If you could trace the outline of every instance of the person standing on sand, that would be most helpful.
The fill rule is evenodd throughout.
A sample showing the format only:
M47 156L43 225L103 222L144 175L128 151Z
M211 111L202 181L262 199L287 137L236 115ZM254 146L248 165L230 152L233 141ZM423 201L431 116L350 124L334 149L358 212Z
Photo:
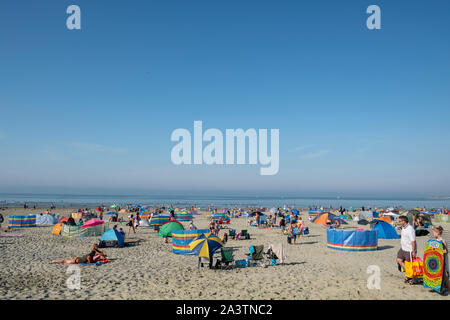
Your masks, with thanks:
M128 221L127 226L129 226L128 233L130 233L130 230L133 229L133 231L136 235L136 231L134 225L134 218L133 220L134 215L131 215L129 219L129 223Z
M4 221L4 218L2 214L0 214L0 229L1 231L1 226Z
M402 228L401 235L401 247L397 254L397 261L400 272L402 269L405 270L405 266L404 261L410 261L411 258L415 259L417 255L417 247L415 231L413 227L408 223L408 218L405 216L400 216L399 221ZM406 277L405 283L413 284L415 283L415 279Z

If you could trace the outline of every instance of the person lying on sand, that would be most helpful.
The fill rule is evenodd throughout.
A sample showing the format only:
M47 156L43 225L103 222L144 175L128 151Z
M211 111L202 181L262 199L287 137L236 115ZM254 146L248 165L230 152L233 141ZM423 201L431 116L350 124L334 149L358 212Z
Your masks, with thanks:
M92 261L95 262L96 262L103 259L107 259L107 255L103 252L99 250L98 249L98 245L96 244L94 244L92 248L92 250L90 254L88 255L90 256Z
M60 263L67 264L78 264L87 263L89 264L93 262L91 259L90 255L84 255L86 256L76 257L72 259L63 259L53 260L49 263L54 264Z

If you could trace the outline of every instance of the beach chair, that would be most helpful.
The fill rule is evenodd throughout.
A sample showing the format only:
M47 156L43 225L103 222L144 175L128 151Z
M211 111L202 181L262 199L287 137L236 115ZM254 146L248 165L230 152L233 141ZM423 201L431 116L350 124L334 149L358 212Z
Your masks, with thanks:
M250 239L250 234L246 231L248 230L242 230L241 233L241 240L246 239Z
M236 235L236 230L232 229L229 229L229 237L232 237L230 238L235 239Z
M246 255L251 256L251 262L252 262L257 265L264 265L264 245L260 245L256 246L250 246L249 249L250 253Z
M221 264L224 264L226 268L228 268L230 264L234 262L233 251L233 249L231 248L221 248Z

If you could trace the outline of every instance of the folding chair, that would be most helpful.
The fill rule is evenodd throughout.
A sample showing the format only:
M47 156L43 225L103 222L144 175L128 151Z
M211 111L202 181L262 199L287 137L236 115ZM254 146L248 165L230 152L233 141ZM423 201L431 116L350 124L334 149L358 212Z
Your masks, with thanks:
M221 248L221 264L223 264L228 268L230 264L234 262L233 251L233 249L231 248Z
M251 261L256 264L264 265L264 245L260 245L256 246L250 246L249 249L250 253L246 255L251 256Z
M250 234L246 231L248 230L242 230L241 233L241 239L250 239Z

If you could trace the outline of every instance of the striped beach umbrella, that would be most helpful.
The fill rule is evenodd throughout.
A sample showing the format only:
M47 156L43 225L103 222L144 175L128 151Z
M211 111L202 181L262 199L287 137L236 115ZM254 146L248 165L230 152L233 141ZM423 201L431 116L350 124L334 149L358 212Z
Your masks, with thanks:
M218 237L211 233L205 233L207 234L202 234L196 239L191 242L189 246L192 253L197 255L198 257L202 257L210 259L216 250L217 250L224 245Z

